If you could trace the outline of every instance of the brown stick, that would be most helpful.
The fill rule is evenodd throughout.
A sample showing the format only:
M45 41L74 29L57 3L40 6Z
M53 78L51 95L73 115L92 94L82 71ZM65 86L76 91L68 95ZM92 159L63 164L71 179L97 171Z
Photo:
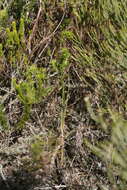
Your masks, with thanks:
M32 58L34 54L44 43L48 41L53 37L60 26L63 21L63 20L65 16L65 13L67 12L64 11L63 15L60 21L54 30L51 34L40 41L33 49L30 53L30 58ZM66 11L66 7L65 5L65 9Z
M38 24L39 18L41 14L42 9L41 5L41 1L40 4L40 6L38 12L35 22L34 26L33 27L31 35L29 37L27 47L30 55L31 51L31 44L36 32L36 29Z

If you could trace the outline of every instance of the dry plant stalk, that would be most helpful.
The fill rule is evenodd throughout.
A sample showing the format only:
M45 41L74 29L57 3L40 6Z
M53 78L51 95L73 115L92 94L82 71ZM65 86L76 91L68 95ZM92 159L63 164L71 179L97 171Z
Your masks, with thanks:
M61 136L60 140L61 148L61 169L63 167L64 163L64 133L65 119L65 111L62 111L61 114L61 126L60 124Z
M31 35L29 37L27 47L30 55L31 51L31 47L32 41L35 35L38 23L42 10L41 4L41 0L40 1L40 6L38 11L37 18L36 17L35 23L33 27Z

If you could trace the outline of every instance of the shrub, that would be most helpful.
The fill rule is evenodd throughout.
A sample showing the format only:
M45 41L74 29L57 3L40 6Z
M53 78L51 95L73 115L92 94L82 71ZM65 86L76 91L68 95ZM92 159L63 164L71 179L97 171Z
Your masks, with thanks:
M104 110L100 109L99 111L99 115L97 114L95 115L92 109L88 100L87 98L86 100L88 109L91 116L93 120L95 120L98 125L108 134L109 138L109 139L104 141L98 142L95 143L95 145L91 144L86 138L84 142L90 148L92 152L102 159L105 163L109 180L111 184L113 189L118 190L122 190L127 188L127 147L126 149L127 143L127 120L125 120L121 114L111 110L112 109ZM110 118L106 119L104 115L105 115L105 113L109 115Z

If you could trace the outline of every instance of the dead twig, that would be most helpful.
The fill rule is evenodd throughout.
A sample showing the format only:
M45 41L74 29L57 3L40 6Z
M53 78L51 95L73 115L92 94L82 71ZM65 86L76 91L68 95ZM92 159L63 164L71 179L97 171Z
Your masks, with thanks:
M51 39L55 34L58 29L63 21L63 20L65 16L66 11L65 11L64 12L60 21L52 33L48 36L42 39L33 49L30 54L30 60L32 58L37 50L41 48L39 47L43 47L42 46L45 42L49 42ZM65 10L66 10L66 3L65 5Z
M35 35L38 23L42 10L41 4L41 0L40 1L40 6L38 11L37 18L36 17L35 23L33 27L31 35L29 37L27 47L30 55L31 51L31 47L32 41Z

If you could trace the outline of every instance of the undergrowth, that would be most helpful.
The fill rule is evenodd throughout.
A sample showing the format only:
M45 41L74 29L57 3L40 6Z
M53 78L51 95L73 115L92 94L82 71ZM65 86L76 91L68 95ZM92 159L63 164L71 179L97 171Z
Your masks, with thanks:
M127 5L126 1L116 0L97 0L93 1L87 0L72 0L68 1L64 0L57 1L33 0L29 1L25 0L15 1L0 0L0 73L0 124L2 143L1 147L5 145L6 148L0 150L2 154L16 146L25 146L25 153L21 152L21 155L14 149L16 155L15 160L20 160L18 166L37 176L52 175L53 177L50 184L48 177L43 185L47 188L46 184L54 188L56 184L61 184L67 189L92 189L97 188L122 190L126 189L126 139L127 100L127 89L126 85L127 79L127 26L126 22L127 18ZM105 165L105 169L102 168L98 169L98 163ZM2 139L10 141L8 145ZM25 138L20 145L20 138ZM85 97L90 100L85 102ZM13 163L12 168L16 169Z

